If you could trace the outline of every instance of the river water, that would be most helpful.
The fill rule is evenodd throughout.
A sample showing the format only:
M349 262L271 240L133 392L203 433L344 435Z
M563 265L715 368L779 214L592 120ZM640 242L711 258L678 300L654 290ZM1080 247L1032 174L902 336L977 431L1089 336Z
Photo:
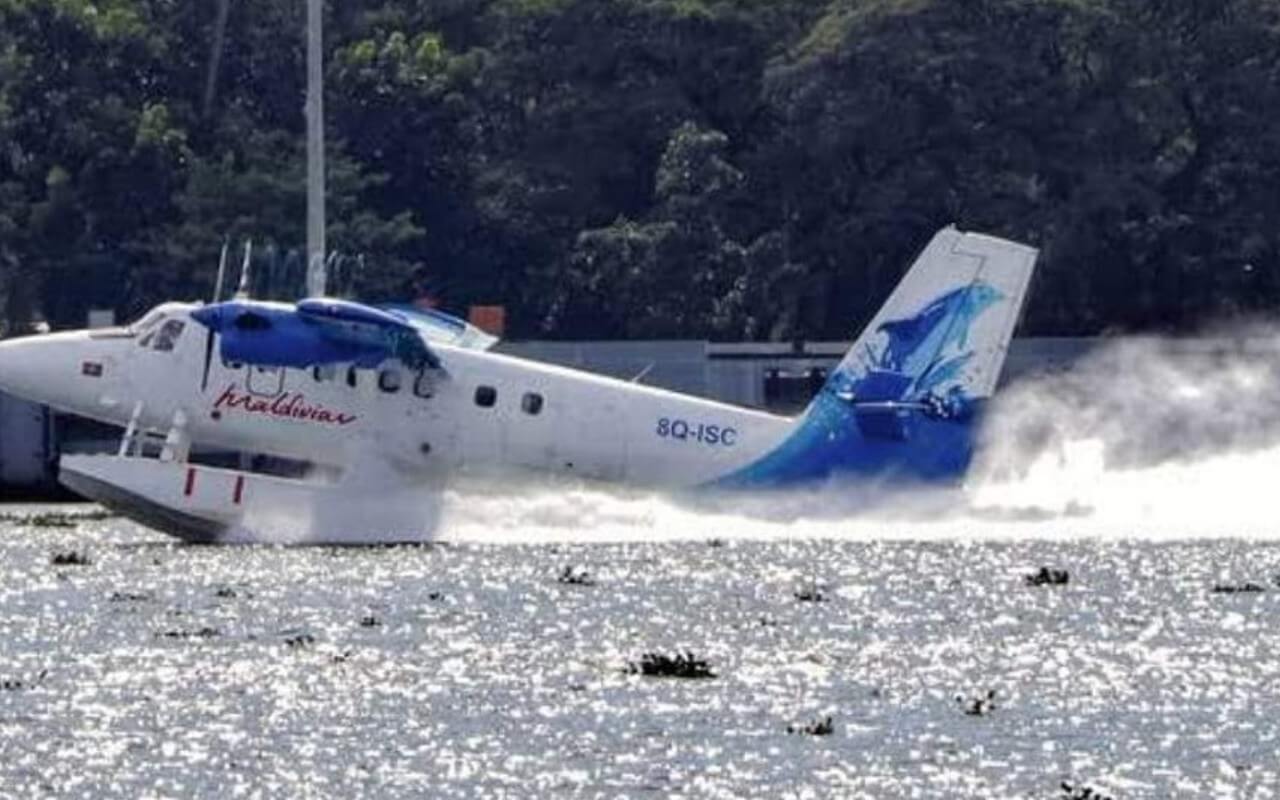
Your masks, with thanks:
M1253 532L1239 539L1228 529L1198 538L1100 533L1087 511L1036 521L974 516L881 523L885 536L871 540L861 525L835 537L836 521L820 522L811 537L801 522L746 520L682 510L658 501L581 493L552 514L552 498L529 501L523 526L512 518L427 547L187 547L118 519L39 517L44 508L8 507L0 546L0 795L16 797L354 797L1070 797L1062 782L1119 797L1266 798L1280 791L1280 625L1280 547ZM627 674L647 654L686 654L705 661L715 677L695 680ZM700 528L647 541L651 528L709 518ZM470 499L492 519L517 501L490 496ZM1042 566L1069 573L1066 585L1030 585ZM830 735L793 733L830 716ZM69 507L61 515L93 514L91 507ZM86 564L52 563L72 552Z
M189 547L88 507L0 507L0 797L302 797L1071 798L1274 798L1280 791L1280 491L1280 427L1271 366L1227 358L1208 369L1175 369L1151 351L1118 349L1068 374L1013 388L994 412L973 480L960 491L892 496L846 489L690 502L576 486L487 485L450 490L437 543L405 547L243 546ZM652 655L699 660L713 678L646 676L628 670ZM311 531L284 530L280 541L306 541ZM1065 584L1033 585L1056 572Z

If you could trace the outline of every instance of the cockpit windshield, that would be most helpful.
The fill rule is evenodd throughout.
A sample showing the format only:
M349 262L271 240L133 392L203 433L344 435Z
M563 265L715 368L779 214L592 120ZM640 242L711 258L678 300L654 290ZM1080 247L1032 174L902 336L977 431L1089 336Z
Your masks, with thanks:
M152 343L152 349L161 352L172 352L185 327L184 321L169 318L163 325L156 334Z
M158 309L154 309L129 326L129 329L136 335L147 333L159 323L166 315Z

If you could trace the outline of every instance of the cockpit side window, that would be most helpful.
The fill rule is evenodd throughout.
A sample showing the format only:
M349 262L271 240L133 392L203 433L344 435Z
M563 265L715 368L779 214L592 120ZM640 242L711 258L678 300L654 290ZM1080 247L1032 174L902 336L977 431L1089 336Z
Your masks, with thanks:
M151 348L160 352L168 352L173 351L184 329L185 325L182 320L171 319L166 321L156 334Z

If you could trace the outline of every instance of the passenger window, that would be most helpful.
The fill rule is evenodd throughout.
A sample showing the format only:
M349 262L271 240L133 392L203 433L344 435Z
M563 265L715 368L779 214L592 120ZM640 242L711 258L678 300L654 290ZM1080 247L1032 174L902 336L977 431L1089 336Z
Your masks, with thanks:
M521 403L522 410L529 415L539 415L544 405L544 398L539 393L528 392L523 395Z
M312 376L314 381L319 383L333 380L336 375L336 368L332 365L317 365L312 367Z
M156 334L153 345L153 349L160 352L169 352L174 350L176 344L184 329L185 325L183 321L171 319L165 322Z
M399 391L401 387L401 375L398 369L385 369L379 373L378 384L380 390L385 393L395 393Z
M420 398L429 399L434 396L434 386L432 380L425 371L419 373L415 379L413 390L415 395Z
M478 407L489 408L495 405L497 397L497 392L495 388L488 386L479 386L475 392L475 402Z
M347 371L346 378L346 382L349 387L354 388L358 387L358 376L356 366L351 366Z

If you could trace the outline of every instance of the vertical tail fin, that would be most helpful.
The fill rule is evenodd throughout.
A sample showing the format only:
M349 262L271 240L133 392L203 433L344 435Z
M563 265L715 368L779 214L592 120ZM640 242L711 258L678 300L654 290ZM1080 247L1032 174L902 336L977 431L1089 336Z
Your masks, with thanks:
M949 227L936 234L828 380L827 390L858 406L881 403L953 406L990 397L994 393L1010 342L1024 304L1037 257L1035 248L984 235L965 233Z
M787 438L777 448L721 481L724 486L778 485L820 480L839 475L900 477L917 480L951 479L962 475L971 458L975 410L993 394L1028 291L1037 256L1036 249L985 235L963 233L950 227L938 232L842 361Z

